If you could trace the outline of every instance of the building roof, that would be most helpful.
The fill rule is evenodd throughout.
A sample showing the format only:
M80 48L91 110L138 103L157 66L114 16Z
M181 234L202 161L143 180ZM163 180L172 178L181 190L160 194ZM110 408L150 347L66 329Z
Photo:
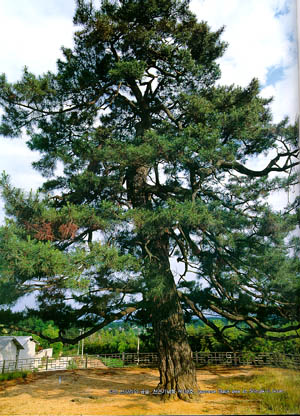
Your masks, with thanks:
M4 348L11 342L13 342L16 346L16 347L20 349L24 349L24 347L23 346L29 341L37 342L30 336L0 336L0 350Z
M8 344L12 342L12 340L10 339L1 339L2 337L0 339L0 350L4 349Z
M16 345L17 349L24 349L24 348L20 342L15 338L13 338L12 341Z

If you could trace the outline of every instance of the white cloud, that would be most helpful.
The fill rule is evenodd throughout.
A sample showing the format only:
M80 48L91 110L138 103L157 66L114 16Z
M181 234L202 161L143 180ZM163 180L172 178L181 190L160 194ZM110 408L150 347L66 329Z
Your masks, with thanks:
M245 1L239 0L192 0L191 8L201 20L205 20L215 31L225 24L225 30L222 38L230 44L224 56L220 60L222 71L221 83L228 84L235 83L244 86L248 84L254 76L258 78L265 84L268 68L272 66L291 65L294 44L289 38L289 34L295 30L295 19L293 13L292 0L287 2L278 0L249 0ZM275 18L273 14L286 4L291 7L291 11L287 14Z
M46 2L38 0L1 0L0 9L0 36L2 40L0 47L0 73L6 73L9 82L15 82L20 78L25 64L32 73L39 74L49 71L56 71L56 60L61 57L61 46L72 47L74 27L72 21L75 2L71 0L50 0ZM24 138L11 140L0 136L0 173L4 170L10 175L12 184L28 191L31 189L36 190L43 182L42 176L32 168L31 163L39 159L39 153L28 150ZM3 201L0 205L0 224L3 223Z
M273 101L270 106L273 116L273 121L278 122L288 115L290 122L294 122L299 113L298 98L296 27L296 0L291 0L191 0L191 8L200 20L207 21L214 31L225 25L225 30L221 38L230 44L224 55L219 61L222 72L220 83L225 85L232 84L240 85L245 87L254 77L258 78L262 87L261 96L268 98L273 97ZM274 209L282 209L288 201L288 194L276 192L268 199ZM261 170L266 166L272 157L272 152L267 157L261 156L247 163L248 167L255 170ZM281 68L283 77L272 84L266 85L268 73L271 68ZM296 195L291 193L291 201Z
M24 142L19 140L9 141L6 139L1 138L1 154L1 171L5 170L6 172L10 174L12 183L25 189L37 189L41 185L43 180L41 176L37 174L38 173L31 168L31 163L39 159L39 153L30 151Z
M274 121L278 121L287 114L293 122L298 111L296 41L296 16L294 0L225 0L192 0L191 5L193 12L197 14L199 19L207 21L214 31L225 25L225 29L222 39L229 43L228 49L219 61L222 71L221 84L233 84L245 86L255 77L259 79L261 85L265 87L262 94L266 96L274 95L274 102L271 107L274 112ZM284 78L271 87L266 85L268 71L272 68L280 68L284 69ZM286 13L274 16L281 11Z
M37 74L56 69L56 61L61 55L60 50L61 46L72 46L73 42L72 40L74 28L72 22L72 15L68 16L57 15L50 13L48 8L48 14L44 14L46 10L41 7L37 7L37 2L33 0L26 1L14 0L14 2L2 0L0 9L1 13L0 36L2 40L1 44L0 63L0 72L4 72L8 75L9 81L16 81L20 76L25 65L29 67L29 70ZM52 1L53 5L56 5L56 1Z
M298 78L297 67L298 66L294 65L287 68L284 72L284 78L273 85L269 85L264 88L261 92L261 96L268 98L273 96L275 98L271 104L271 108L273 116L273 121L278 122L286 116L290 117L290 122L294 122L297 114L299 114L299 109L298 105L299 101L298 93L299 89L297 88L298 82Z

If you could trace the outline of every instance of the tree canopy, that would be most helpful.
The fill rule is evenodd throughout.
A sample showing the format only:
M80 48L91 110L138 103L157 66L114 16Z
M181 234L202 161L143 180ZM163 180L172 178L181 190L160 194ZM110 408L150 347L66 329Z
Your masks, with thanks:
M64 59L57 61L57 72L36 76L25 67L22 79L16 83L8 83L4 74L0 77L0 102L4 112L0 129L1 134L12 138L27 134L29 149L41 152L40 160L32 165L46 178L40 192L28 194L11 186L7 175L3 174L1 184L8 220L0 231L0 299L2 305L11 305L27 293L36 293L37 307L25 310L23 318L31 316L53 321L60 329L59 335L50 340L74 343L122 317L152 324L160 356L160 385L169 390L177 387L179 398L190 399L181 389L196 385L184 323L194 315L213 329L221 340L226 343L226 328L242 326L250 335L272 339L290 339L298 337L300 325L299 238L291 234L297 226L296 201L280 212L273 211L266 199L275 191L287 189L299 180L293 170L298 164L298 127L287 120L273 124L269 105L271 100L260 97L260 83L254 78L247 87L219 85L220 71L218 63L227 46L222 40L223 27L215 32L188 9L189 1L169 0L102 0L99 10L85 0L78 0L74 23L78 29L74 36L74 49L63 48ZM223 316L233 322L221 330L205 316L209 312ZM263 170L250 170L248 162L263 153L268 159ZM1 319L8 325L15 326L21 319L3 308ZM76 325L86 329L85 333L70 340L63 332ZM181 275L176 277L169 260L183 264ZM62 164L64 173L57 173L58 162ZM274 176L282 171L286 176Z

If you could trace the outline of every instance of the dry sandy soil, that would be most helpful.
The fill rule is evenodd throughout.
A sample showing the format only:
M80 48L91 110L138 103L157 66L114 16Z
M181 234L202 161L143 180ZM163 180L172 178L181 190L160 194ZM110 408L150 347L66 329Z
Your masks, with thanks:
M256 407L255 402L221 393L202 393L198 403L189 403L181 401L175 401L167 403L161 402L160 396L141 394L142 389L152 392L158 384L159 378L158 370L145 368L128 368L112 369L105 368L99 369L59 371L30 375L26 380L13 380L0 383L0 415L96 415L157 415L242 414L255 413ZM241 367L237 369L230 369L223 367L214 367L197 370L197 376L199 389L209 391L214 390L214 382L217 378L251 374L263 372L263 369L254 369L250 367ZM137 389L139 393L129 394L121 394L121 390ZM109 392L114 389L118 394Z

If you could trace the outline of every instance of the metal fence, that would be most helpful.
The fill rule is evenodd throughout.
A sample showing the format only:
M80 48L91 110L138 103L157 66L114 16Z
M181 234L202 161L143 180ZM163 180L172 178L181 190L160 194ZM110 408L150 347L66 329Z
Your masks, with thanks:
M247 365L260 366L267 366L284 367L300 369L300 354L286 354L274 352L262 352L258 353L250 352L243 352L239 351L237 352L193 352L193 359L199 366L203 365L221 364L231 366Z
M0 361L0 372L4 373L9 372L28 370L29 371L46 371L63 369L67 369L71 361L72 361L73 357L62 357L58 359L47 357L43 357L41 358L36 358L20 359L16 361L14 360L6 360Z
M83 355L85 356L62 357L58 359L49 357L26 359L19 359L18 361L8 360L0 361L0 372L4 373L23 370L36 371L49 371L73 369L101 368L127 365L158 366L158 353L116 353L114 354L102 354L95 356ZM300 355L275 353L230 352L193 352L193 359L197 367L212 365L217 365L238 366L242 365L265 366L270 366L300 369Z

